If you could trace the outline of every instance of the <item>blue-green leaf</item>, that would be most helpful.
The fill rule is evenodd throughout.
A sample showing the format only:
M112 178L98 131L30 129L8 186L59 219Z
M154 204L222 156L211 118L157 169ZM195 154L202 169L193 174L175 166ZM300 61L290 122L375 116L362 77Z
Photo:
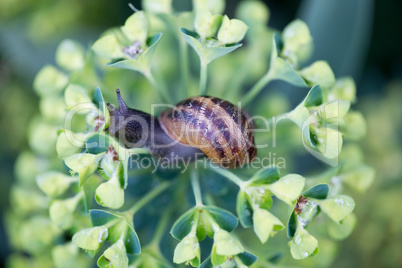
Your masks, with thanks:
M128 254L134 254L136 255L141 253L141 249L140 242L137 235L135 231L128 226L127 227L127 231L126 235L124 239L124 243Z
M329 188L328 184L320 184L316 185L302 193L303 196L312 198L317 199L323 199L327 198L328 192L329 192Z
M245 252L239 254L235 257L239 258L242 263L247 266L250 266L257 261L258 257L249 252L245 251Z
M228 45L224 46L210 47L203 45L198 41L199 35L196 33L188 30L184 28L180 28L181 33L182 31L183 36L185 39L195 51L196 51L200 58L200 60L206 62L207 64L214 60L215 59L225 55L233 51L241 46L243 44L238 44Z
M245 192L241 191L238 193L236 206L237 214L239 218L241 225L245 228L251 227L253 224L252 215L253 217L253 212L252 208L247 199Z
M173 237L179 240L181 240L190 232L191 228L194 223L194 218L196 210L194 207L186 212L177 220L176 221L172 227L170 232Z
M96 154L98 154L107 151L110 144L109 137L103 133L96 133L93 135L89 136L85 142L85 145L87 153Z
M94 210L90 210L90 216L93 226L101 226L106 224L111 221L116 219L120 217L119 216L103 210L93 209Z
M217 224L223 229L229 232L231 232L237 227L238 223L238 221L236 217L231 213L230 212L220 208L213 206L207 206L206 209Z
M273 45L270 63L270 67L269 74L273 79L277 79L285 81L295 86L302 87L308 87L305 81L296 71L289 63L282 58L278 56L278 50L279 38L277 34L274 34L273 41L272 40Z
M254 174L250 180L253 184L258 185L270 184L278 180L279 178L279 171L277 167L271 167L269 168L261 169Z
M199 268L214 268L213 263L212 265L211 257L208 257L200 266Z
M307 107L319 106L320 105L323 103L323 95L321 87L318 85L316 85L312 87L304 101L304 106Z

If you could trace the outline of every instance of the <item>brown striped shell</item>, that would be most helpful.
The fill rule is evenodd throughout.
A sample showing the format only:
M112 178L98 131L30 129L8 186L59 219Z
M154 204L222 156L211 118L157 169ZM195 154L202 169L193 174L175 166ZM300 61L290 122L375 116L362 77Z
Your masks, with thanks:
M254 141L254 124L247 114L229 102L215 97L200 96L189 98L178 103L175 108L161 113L159 119L162 128L169 137L180 142L200 149L209 157L212 162L216 163L225 168L234 168L239 167L252 161L255 157L257 152Z

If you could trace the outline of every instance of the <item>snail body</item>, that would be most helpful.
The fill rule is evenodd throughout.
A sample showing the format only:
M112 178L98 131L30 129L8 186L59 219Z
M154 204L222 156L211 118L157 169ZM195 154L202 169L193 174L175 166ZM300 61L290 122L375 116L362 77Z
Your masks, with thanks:
M254 124L248 115L232 104L222 99L206 96L192 97L179 102L174 108L161 113L158 118L148 114L128 107L121 98L120 91L116 89L119 105L118 109L108 103L110 114L110 125L108 129L110 135L116 136L127 148L147 148L153 156L160 158L175 159L180 158L185 161L194 160L198 157L205 155L213 162L225 168L232 168L239 167L252 161L256 155L253 130Z

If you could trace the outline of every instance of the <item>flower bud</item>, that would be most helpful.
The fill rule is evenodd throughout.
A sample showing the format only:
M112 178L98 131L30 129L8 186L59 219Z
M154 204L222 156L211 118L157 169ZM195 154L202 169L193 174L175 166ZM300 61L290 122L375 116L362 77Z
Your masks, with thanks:
M153 12L154 13L171 13L172 11L172 0L142 0L142 6L145 11Z
M248 29L248 27L245 23L240 20L235 19L231 19L231 20L225 15L223 18L221 26L218 33L218 40L223 44L234 44L240 42L244 37Z
M243 1L237 6L236 13L236 17L250 25L257 24L267 24L269 19L270 13L268 7L261 1L252 0L250 1Z
M208 10L213 13L216 14L221 14L224 12L225 6L225 0L193 0L193 6L195 11L198 10Z
M201 36L201 40L205 40L206 38L214 36L218 30L220 25L222 21L222 16L220 15L212 15L211 11L205 10L197 10L194 24L196 32Z

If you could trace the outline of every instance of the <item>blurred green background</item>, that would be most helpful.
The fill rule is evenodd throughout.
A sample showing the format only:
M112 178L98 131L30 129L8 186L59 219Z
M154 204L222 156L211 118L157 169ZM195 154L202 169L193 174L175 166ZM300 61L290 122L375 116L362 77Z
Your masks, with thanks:
M265 0L271 12L269 26L280 30L296 17L303 19L309 25L315 44L315 50L311 62L320 59L327 60L337 76L351 75L356 80L358 101L357 109L362 111L368 121L368 135L361 143L364 150L366 161L377 169L376 181L367 194L356 198L356 211L359 221L358 225L351 237L340 243L339 252L333 263L333 267L402 267L402 194L402 121L402 32L399 28L402 24L402 0L375 0L307 0L303 1L291 0ZM132 12L125 1L90 0L86 1L70 0L0 0L0 159L0 267L4 266L7 255L11 252L3 226L3 211L9 204L9 188L13 181L14 164L17 154L28 147L26 136L29 121L38 110L38 99L32 88L33 79L39 69L47 63L54 64L54 55L58 43L65 38L72 38L87 46L95 41L101 32L110 27L123 24L125 20ZM174 0L175 10L191 10L191 1L184 0ZM240 1L227 1L226 12L230 17L234 16L235 5ZM137 8L141 8L141 1L131 1ZM326 252L324 246L320 252Z

